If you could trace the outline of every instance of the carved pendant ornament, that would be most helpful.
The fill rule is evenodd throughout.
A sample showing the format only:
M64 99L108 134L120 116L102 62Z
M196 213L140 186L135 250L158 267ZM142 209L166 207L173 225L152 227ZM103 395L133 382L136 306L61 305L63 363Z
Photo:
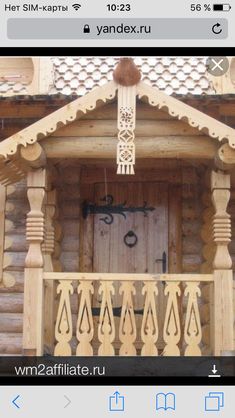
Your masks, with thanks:
M136 122L136 86L124 86L118 85L118 134L117 157L117 174L129 174L134 175L135 155L135 145L134 141L135 137L135 133L134 133Z

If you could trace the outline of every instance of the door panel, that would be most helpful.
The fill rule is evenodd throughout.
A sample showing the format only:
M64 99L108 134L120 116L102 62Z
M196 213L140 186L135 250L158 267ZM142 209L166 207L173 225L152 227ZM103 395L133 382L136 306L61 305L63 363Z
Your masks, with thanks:
M94 192L95 202L98 206L106 203L102 200L107 193L113 197L113 206L121 204L126 207L143 207L146 201L147 207L153 207L154 211L148 211L145 217L142 211L130 212L125 212L125 217L120 214L113 214L113 223L107 224L101 219L106 216L102 214L94 214L94 237L93 260L93 272L99 272L122 273L162 273L162 262L156 262L156 259L162 259L162 255L164 251L168 254L168 187L166 184L154 183L133 183L109 183L107 189L103 183L95 184ZM163 287L159 286L159 294L157 298L157 302L159 317L159 329L163 328L164 306ZM134 298L134 310L143 309L144 303L142 292L142 282L136 285L136 294ZM137 242L135 246L131 248L124 243L124 237L129 231L133 231L137 237ZM113 307L121 307L123 297L119 295L119 283L114 283L115 291L113 302ZM136 315L137 331L137 342L140 341L140 334L142 315ZM93 304L94 307L99 307L101 301L98 293L98 289L95 289ZM116 330L118 330L119 322L119 318L115 316Z

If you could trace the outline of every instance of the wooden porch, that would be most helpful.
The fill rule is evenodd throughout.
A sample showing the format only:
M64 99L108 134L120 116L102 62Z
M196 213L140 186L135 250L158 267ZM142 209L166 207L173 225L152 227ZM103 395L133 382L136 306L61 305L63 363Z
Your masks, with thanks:
M0 148L0 171L2 183L8 186L26 177L27 202L26 237L28 246L26 257L23 251L24 263L23 354L28 355L138 355L147 356L166 355L219 355L234 348L233 271L229 245L232 233L229 205L231 193L231 173L235 160L235 133L234 129L173 97L169 97L141 82L128 92L116 82L110 82L54 112L2 142ZM136 175L129 176L135 161L132 153L129 161L123 161L119 142L118 157L119 169L129 171L120 176L114 172L116 147L117 111L120 107L116 100L118 90L118 101L131 96L132 104L131 151L136 153ZM100 217L93 212L85 220L81 209L85 201L91 205L113 206L108 200L109 193L117 205L139 208L139 213L115 216L119 221L100 224ZM76 241L73 250L62 266L64 254L60 258L60 229L64 231L70 250L76 235ZM70 189L64 180L71 168L77 183ZM76 212L77 224L72 222L69 226L58 213L60 209L71 222ZM144 218L145 203L155 209ZM125 241L126 237L138 237L138 245ZM189 228L194 242L183 239ZM13 243L6 233L8 249ZM11 273L6 273L5 280L11 282ZM195 222L195 207L199 207L197 221ZM164 251L166 256L164 267L162 262ZM80 259L77 263L72 262L75 256ZM196 179L191 190L193 175ZM105 108L105 101L112 101ZM183 250L188 258L185 263ZM191 245L190 252L184 249ZM18 239L18 248L22 245Z

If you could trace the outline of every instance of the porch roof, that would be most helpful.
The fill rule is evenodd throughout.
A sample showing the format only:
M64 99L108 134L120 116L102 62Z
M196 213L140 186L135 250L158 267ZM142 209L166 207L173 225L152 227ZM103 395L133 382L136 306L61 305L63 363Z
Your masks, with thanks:
M21 178L25 176L29 168L23 164L19 151L21 147L27 147L38 142L47 137L62 127L70 124L76 120L79 120L83 115L112 100L116 97L118 85L115 81L110 81L104 85L96 88L84 96L78 98L32 124L28 127L5 139L0 144L0 181L4 184L9 184L17 181ZM173 118L184 121L184 122L218 142L227 141L229 147L235 149L235 129L234 129L172 96L169 96L157 89L141 81L136 85L136 94L138 99L147 101L148 104L168 113Z

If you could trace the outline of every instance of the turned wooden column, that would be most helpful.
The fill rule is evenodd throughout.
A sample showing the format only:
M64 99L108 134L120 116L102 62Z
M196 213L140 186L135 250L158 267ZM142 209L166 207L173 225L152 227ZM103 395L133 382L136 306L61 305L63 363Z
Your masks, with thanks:
M27 218L26 225L26 238L29 245L28 251L25 262L24 302L23 340L23 347L24 355L31 355L42 354L43 350L43 336L44 332L43 327L43 269L44 263L41 245L44 239L44 219L43 206L45 194L46 182L46 173L45 169L37 169L29 172L27 179L27 192L30 208Z
M232 261L229 253L228 246L231 240L231 222L230 215L226 212L230 197L230 174L226 174L221 171L216 172L212 170L211 179L212 200L215 211L213 218L213 237L216 247L215 257L213 262L214 274L214 354L220 356L223 351L228 350L233 350L233 282Z
M42 245L42 249L44 261L44 271L49 272L53 271L53 267L52 256L54 252L55 248L55 236L54 219L56 208L56 190L48 190L46 193L45 204L44 208L45 214L45 230L44 241ZM55 285L54 281L47 281L45 284L45 341L44 343L46 351L53 355L54 350L55 336Z

